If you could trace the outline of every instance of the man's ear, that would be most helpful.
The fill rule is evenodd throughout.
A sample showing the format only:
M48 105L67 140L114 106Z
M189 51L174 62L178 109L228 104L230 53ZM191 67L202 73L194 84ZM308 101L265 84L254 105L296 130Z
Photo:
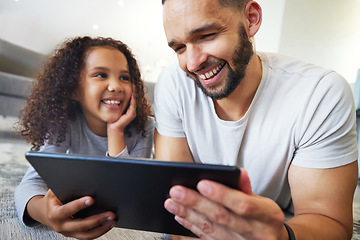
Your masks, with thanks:
M247 22L248 26L247 26L249 37L254 37L261 25L262 21L262 10L260 6L257 2L253 1L249 1L251 2L248 2L245 8L245 17L247 18Z

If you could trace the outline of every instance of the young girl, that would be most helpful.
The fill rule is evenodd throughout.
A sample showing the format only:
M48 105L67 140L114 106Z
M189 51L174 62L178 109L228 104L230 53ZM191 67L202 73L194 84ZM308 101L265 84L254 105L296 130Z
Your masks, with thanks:
M45 64L43 71L37 78L32 92L22 113L20 134L32 144L32 150L47 152L66 153L79 153L102 156L133 157L151 157L154 124L154 120L151 116L150 106L144 94L144 86L136 60L127 46L122 42L107 38L78 37L64 43ZM108 212L82 219L72 219L73 214L93 204L94 200L87 196L62 205L46 184L31 166L15 191L15 202L19 217L26 225L31 226L41 223L50 227L66 236L81 238L95 238L105 233L115 225L114 213Z

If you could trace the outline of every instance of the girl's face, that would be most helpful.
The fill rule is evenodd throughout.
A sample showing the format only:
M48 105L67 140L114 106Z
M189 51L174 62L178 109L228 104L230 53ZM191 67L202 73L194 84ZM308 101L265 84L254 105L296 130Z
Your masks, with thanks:
M73 99L79 101L82 110L88 125L91 131L100 136L107 136L107 123L111 123L117 121L126 110L128 106L132 93L132 83L127 61L125 55L117 49L109 47L95 47L90 49L86 58L84 66L80 74L78 89L74 93Z

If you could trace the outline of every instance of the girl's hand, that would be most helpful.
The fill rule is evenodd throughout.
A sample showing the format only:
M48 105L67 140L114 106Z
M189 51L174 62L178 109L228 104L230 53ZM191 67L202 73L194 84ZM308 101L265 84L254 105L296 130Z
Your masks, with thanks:
M107 232L116 225L115 218L115 214L111 212L107 212L81 219L74 219L72 215L92 205L95 201L90 197L84 197L75 200L63 205L61 203L50 189L45 196L36 196L30 200L27 206L27 210L30 217L39 222L50 227L59 233L60 233L66 237L73 237L79 239L91 239L99 237Z
M107 124L108 150L109 156L116 156L124 150L126 146L124 136L124 130L127 125L130 124L131 121L135 119L136 115L136 99L135 92L133 91L128 109L127 110L116 122L110 123Z
M108 132L109 134L109 130L114 131L121 131L123 132L125 128L131 121L135 119L136 115L136 100L135 93L133 92L131 97L129 106L126 112L116 121L112 123L108 123Z

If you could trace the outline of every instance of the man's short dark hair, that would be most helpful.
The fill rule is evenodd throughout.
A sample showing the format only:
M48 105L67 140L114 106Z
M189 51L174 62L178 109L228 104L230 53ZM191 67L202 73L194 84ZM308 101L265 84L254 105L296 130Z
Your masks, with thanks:
M234 8L240 10L242 10L245 6L250 0L218 0L221 6L225 7L229 7ZM163 6L166 0L162 0L162 4Z

